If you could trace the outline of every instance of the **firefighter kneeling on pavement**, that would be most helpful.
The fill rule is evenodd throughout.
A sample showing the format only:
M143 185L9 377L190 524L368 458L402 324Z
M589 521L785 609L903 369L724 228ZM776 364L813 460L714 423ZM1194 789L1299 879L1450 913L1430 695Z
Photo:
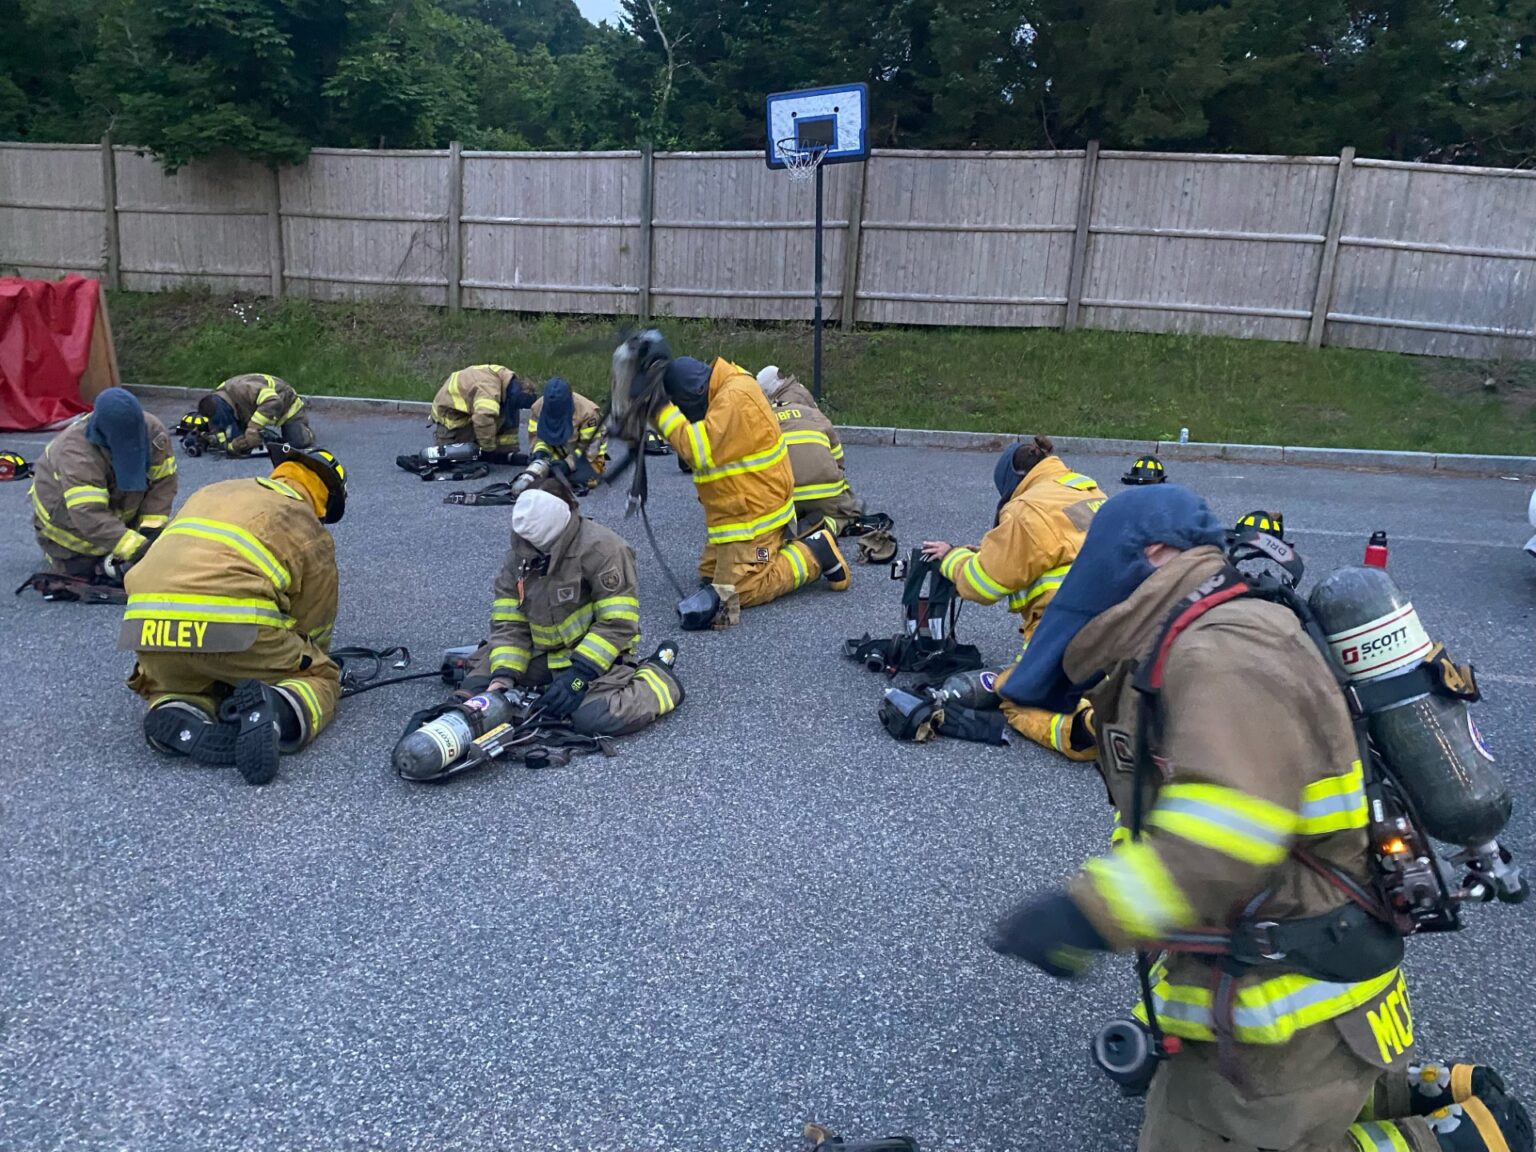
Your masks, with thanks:
M340 670L328 655L337 609L338 577L332 537L325 527L342 519L346 498L345 470L328 451L305 452L275 443L267 450L274 466L269 477L233 479L211 484L195 492L125 580L128 600L119 646L138 653L129 686L150 704L143 730L153 749L212 765L234 765L249 784L266 784L276 776L279 754L296 753L331 722L340 692Z
M1138 1013L1148 1042L1148 1011L1169 1043L1151 1078L1138 1152L1497 1152L1531 1148L1529 1118L1489 1068L1414 1064L1412 1016L1402 971L1403 940L1374 895L1368 807L1352 718L1329 666L1289 607L1248 593L1221 547L1225 533L1202 499L1182 488L1165 485L1128 491L1106 501L1006 688L1015 701L1070 712L1080 685L1087 685L1098 720L1100 769L1118 813L1111 851L1087 862L1067 886L1023 902L995 926L991 947L1063 979L1082 975L1095 952L1142 952L1150 992Z
M1093 479L1069 469L1055 453L1050 439L1036 435L1006 449L995 464L994 481L1000 498L994 524L976 548L956 547L941 541L924 542L924 556L941 562L940 570L963 599L980 604L1004 603L1017 616L1026 651L1040 621L1075 560L1094 515L1106 498ZM1094 760L1093 714L1085 699L1070 713L1022 706L1000 695L1012 671L1012 666L995 673L968 673L974 688L967 698L972 707L946 706L938 734L989 743L1004 743L1008 726L1035 742L1078 762Z
M475 443L486 458L510 460L520 455L519 414L536 403L532 389L510 369L498 364L482 364L464 368L451 374L439 389L432 403L430 420L434 428L434 442L440 447L458 443Z
M681 705L685 694L673 670L677 647L666 641L644 660L636 657L641 641L637 579L633 549L611 529L580 515L562 480L547 480L521 494L512 510L512 546L495 581L490 644L481 649L460 694L467 697L490 688L544 687L537 705L548 720L569 719L577 732L593 736L622 736L638 731Z
M74 421L49 443L37 464L30 492L34 529L49 570L64 575L120 582L123 570L141 555L169 519L177 490L176 462L167 430L157 418L144 412L136 396L116 386L99 393L92 413Z
M305 411L305 402L285 380L268 374L250 373L230 378L219 384L213 392L199 399L197 413L207 418L216 438L231 456L249 455L270 442L283 442L299 448L311 448L316 442Z
M629 339L615 354L615 388L627 389L626 404L647 404L646 418L688 466L705 517L707 540L698 564L700 588L677 605L684 630L703 629L734 622L739 608L766 604L824 577L831 589L845 591L852 577L832 532L822 526L798 539L791 537L795 519L794 480L778 421L755 377L721 357L709 365L690 357L672 358L660 331L649 330Z
M527 427L530 457L546 457L560 467L575 491L580 494L595 486L606 465L607 449L601 410L596 403L573 391L564 379L556 377L546 382L541 397L530 407Z

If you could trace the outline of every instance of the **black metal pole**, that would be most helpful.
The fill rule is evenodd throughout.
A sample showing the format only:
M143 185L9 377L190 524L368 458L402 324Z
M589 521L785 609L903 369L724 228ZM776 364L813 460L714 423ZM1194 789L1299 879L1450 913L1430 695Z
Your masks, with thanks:
M823 280L823 217L824 195L823 181L824 169L819 163L816 170L815 275L813 395L819 403L822 395L822 341L823 319L822 302Z

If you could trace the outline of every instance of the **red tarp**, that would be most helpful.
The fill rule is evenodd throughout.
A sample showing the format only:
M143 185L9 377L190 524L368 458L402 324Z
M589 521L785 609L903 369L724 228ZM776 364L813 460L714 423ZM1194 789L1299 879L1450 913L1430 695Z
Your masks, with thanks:
M100 282L71 274L61 282L0 278L0 431L40 430L91 409L80 393L80 384L90 360L93 333L100 300Z

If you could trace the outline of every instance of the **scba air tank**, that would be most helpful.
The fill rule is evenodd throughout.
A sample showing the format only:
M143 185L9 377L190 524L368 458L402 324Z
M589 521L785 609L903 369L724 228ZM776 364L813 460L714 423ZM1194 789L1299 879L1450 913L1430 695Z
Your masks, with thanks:
M1374 746L1402 784L1430 836L1452 845L1484 846L1504 828L1512 811L1512 798L1474 723L1465 701L1433 688L1432 680L1424 678L1424 660L1434 647L1413 607L1384 570L1372 567L1346 567L1329 574L1312 592L1308 601L1333 651L1354 685L1371 687L1369 699L1401 677L1402 698L1378 705L1367 702L1369 731Z
M397 773L407 779L430 780L442 775L447 769L461 759L475 739L513 717L514 705L502 692L488 692L468 699L405 736L396 746L392 759Z

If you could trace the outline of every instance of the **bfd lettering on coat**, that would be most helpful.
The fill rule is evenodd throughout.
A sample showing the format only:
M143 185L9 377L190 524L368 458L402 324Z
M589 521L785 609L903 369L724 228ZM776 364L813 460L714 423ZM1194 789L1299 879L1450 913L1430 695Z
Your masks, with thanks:
M145 619L141 623L140 645L145 648L174 648L201 649L205 643L208 626L206 621L178 621Z
M791 408L776 411L777 418L781 423L792 419L800 419L803 415L801 409Z

